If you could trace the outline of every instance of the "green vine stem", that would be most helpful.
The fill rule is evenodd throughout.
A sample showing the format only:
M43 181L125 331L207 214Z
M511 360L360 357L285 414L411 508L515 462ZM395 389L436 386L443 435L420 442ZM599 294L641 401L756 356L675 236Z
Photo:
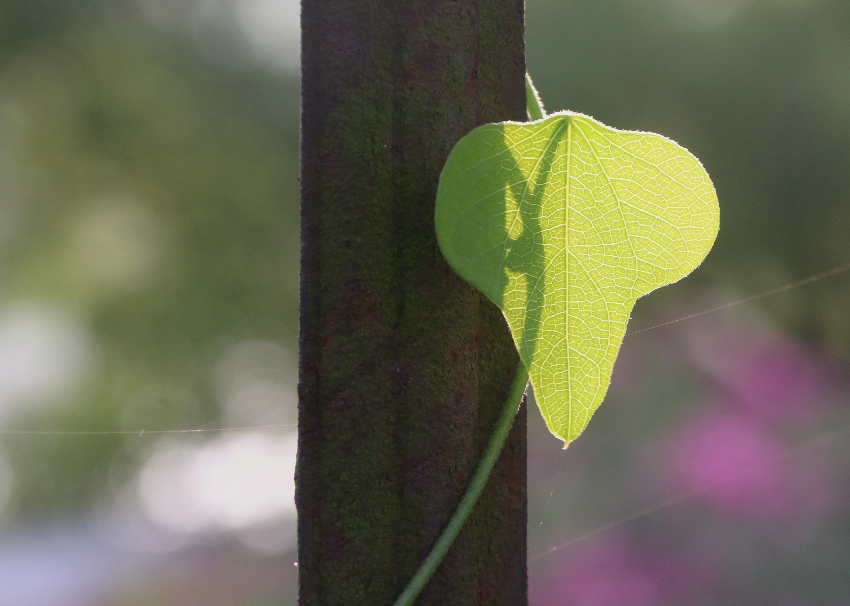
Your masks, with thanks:
M486 484L500 454L520 405L528 383L528 372L522 361L518 368L505 405L494 431L464 495L449 523L416 574L396 601L394 606L411 606L442 561L469 516ZM526 98L528 115L532 121L546 117L541 100L528 74L526 74Z
M526 73L526 93L527 111L529 116L532 121L540 120L546 117L546 113L543 107L541 99L528 73Z
M416 574L393 606L410 606L425 586L445 556L475 505L488 480L502 449L520 405L528 383L528 373L523 363L520 363L510 389L507 401L476 470L461 501L447 526Z

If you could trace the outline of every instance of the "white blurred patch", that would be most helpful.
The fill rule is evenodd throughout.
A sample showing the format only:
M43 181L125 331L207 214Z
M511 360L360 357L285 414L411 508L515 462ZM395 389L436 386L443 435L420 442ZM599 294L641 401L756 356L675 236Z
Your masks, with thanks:
M285 70L298 70L300 63L300 0L238 0L236 11L237 22L252 48L258 56Z
M226 350L220 359L217 368L217 382L219 394L224 406L224 418L228 426L250 426L295 423L297 415L297 375L295 355L274 342L255 340L238 342Z
M20 304L0 312L0 419L21 408L43 404L56 400L72 391L82 380L91 360L92 345L88 334L75 318L61 310L44 306Z
M238 531L236 535L238 539L242 544L256 552L268 555L272 555L284 552L294 548L297 543L297 530L294 517L276 520L271 523L255 525Z
M300 65L300 0L138 0L144 13L150 22L159 28L168 31L182 30L188 31L201 51L221 61L229 62L238 61L234 56L234 51L252 55L261 61L283 71L297 71Z
M126 195L98 199L73 225L70 243L69 257L70 269L85 284L101 288L134 290L144 285L152 276L162 257L167 239L162 219L155 213Z
M292 526L295 516L294 493L294 476L297 436L291 433L281 436L255 431L221 436L199 445L169 440L160 441L138 475L137 489L144 511L154 522L171 531L186 534L215 531L243 531L243 541L250 545L253 537L257 547L269 550L281 550L291 547L295 532L277 539L270 535L261 540L251 533L252 528Z
M137 579L140 561L95 540L86 532L74 527L44 524L32 527L5 528L0 545L0 605L5 606L89 606L106 603L103 599L105 591Z
M138 491L136 485L130 485L112 495L112 499L96 504L91 520L93 529L99 540L124 550L145 553L168 553L184 548L192 538L184 533L175 533L154 522L145 512L138 496Z

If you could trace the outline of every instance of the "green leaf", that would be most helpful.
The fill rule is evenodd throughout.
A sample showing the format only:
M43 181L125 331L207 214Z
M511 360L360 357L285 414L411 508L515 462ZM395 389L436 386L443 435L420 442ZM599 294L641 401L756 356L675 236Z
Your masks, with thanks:
M460 140L449 156L440 178L435 219L439 244L448 262L460 275L480 289L502 309L529 375L542 414L551 432L569 445L584 429L606 393L617 354L635 301L650 291L683 278L701 263L715 240L720 216L714 188L704 168L692 154L672 141L656 134L614 130L584 115L564 112L530 123L508 122L481 126Z

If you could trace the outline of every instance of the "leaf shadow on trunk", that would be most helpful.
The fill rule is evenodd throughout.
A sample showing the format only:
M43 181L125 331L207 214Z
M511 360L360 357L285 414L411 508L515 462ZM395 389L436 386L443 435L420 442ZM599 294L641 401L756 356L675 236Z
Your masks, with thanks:
M503 157L501 171L505 176L505 195L500 198L493 197L494 211L505 217L505 247L500 280L502 300L495 302L503 308L511 275L524 274L525 298L525 307L522 326L513 327L514 337L519 352L526 365L532 358L540 335L542 314L545 302L545 286L547 282L547 268L541 224L542 199L549 181L557 157L558 137L554 137L541 158L535 174L531 175L533 182L525 177L504 135L504 126L501 126L502 138L498 156ZM522 223L518 237L511 237L508 223L512 214ZM518 210L509 209L508 194L512 196ZM532 273L528 270L533 263L540 271ZM496 210L495 204L502 206Z

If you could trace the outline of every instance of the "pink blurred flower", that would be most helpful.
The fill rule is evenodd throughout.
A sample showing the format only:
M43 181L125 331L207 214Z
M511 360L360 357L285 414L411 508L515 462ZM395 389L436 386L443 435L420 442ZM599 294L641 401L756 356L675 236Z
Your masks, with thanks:
M794 420L804 420L822 409L833 381L824 365L818 363L812 354L801 347L785 342L766 347L748 359L741 361L741 365L726 382L732 394L742 403L754 411L765 415Z
M624 538L616 536L600 542L565 554L545 581L537 582L533 575L530 590L530 603L536 606L660 606L664 604L678 604L687 602L686 596L692 596L706 585L705 572L698 567L689 568L685 562L630 545Z
M782 519L821 510L831 499L831 490L824 478L812 468L808 469L787 457L784 445L767 434L749 418L737 413L718 413L687 425L676 435L667 454L672 478L681 491L699 493L697 497L733 513L760 519Z
M763 326L743 326L735 324L722 324L691 329L687 336L690 356L695 366L707 374L739 404L762 417L797 421L812 420L827 407L840 382L834 366L810 350Z

